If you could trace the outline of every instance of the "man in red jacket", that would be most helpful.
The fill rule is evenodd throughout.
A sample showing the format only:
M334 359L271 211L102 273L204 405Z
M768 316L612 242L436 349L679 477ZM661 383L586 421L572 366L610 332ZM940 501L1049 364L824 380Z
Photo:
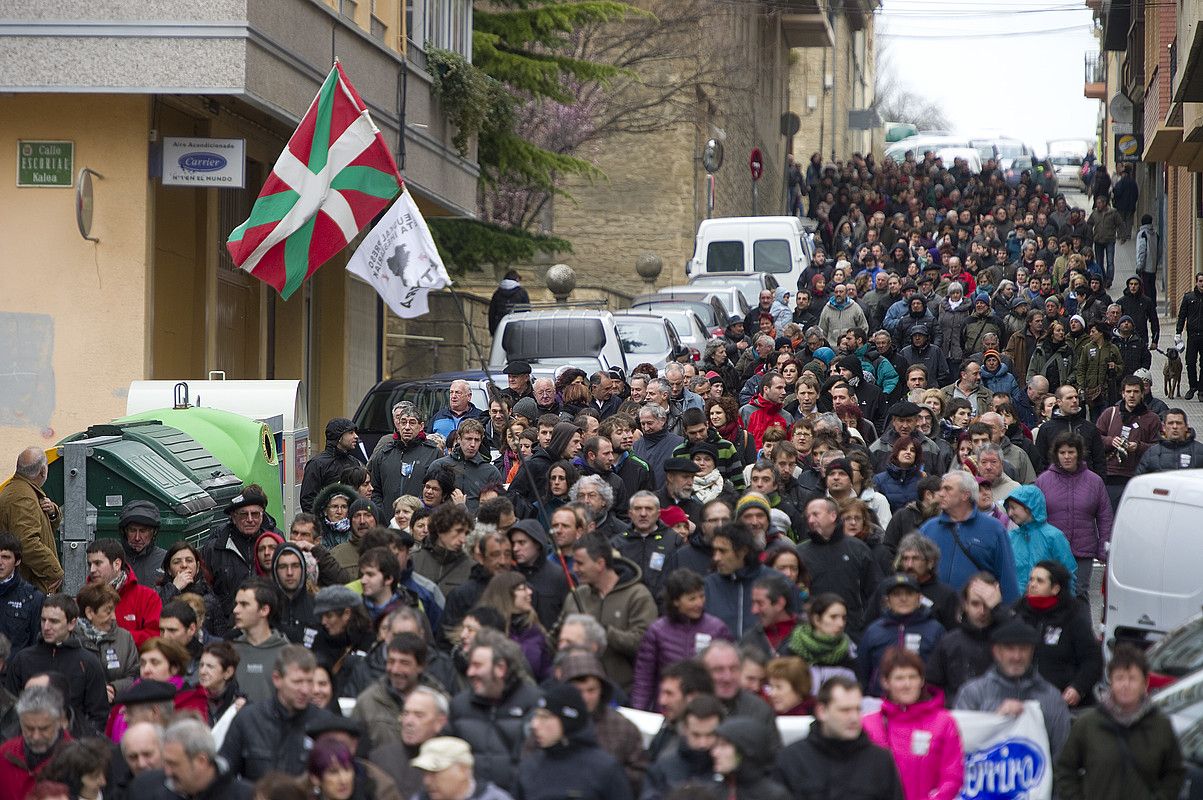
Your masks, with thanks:
M139 584L133 570L125 562L125 554L121 543L117 539L96 539L88 546L87 557L89 572L88 581L94 583L109 583L118 591L120 598L115 610L117 625L129 631L138 647L148 639L159 635L162 601L153 589Z
M40 773L62 743L71 739L67 729L67 717L64 711L64 699L59 691L49 686L34 686L23 691L16 704L21 733L0 745L0 800L23 800L33 788Z

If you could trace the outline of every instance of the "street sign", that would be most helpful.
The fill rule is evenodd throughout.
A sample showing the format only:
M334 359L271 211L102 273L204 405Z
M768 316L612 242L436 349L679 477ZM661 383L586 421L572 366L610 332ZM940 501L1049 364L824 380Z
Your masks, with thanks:
M72 141L50 141L18 140L18 152L17 187L54 188L71 188L74 184L74 145Z
M752 180L756 181L760 180L763 174L763 162L761 150L758 148L753 148L750 155L749 164Z
M190 137L164 137L162 144L162 182L164 186L194 186L240 188L245 185L245 139L221 139Z
M1127 133L1115 135L1115 159L1117 163L1135 163L1141 160L1143 152L1143 137L1138 134Z
M786 112L780 116L780 131L782 136L788 138L795 136L800 130L801 121L798 114L791 112Z

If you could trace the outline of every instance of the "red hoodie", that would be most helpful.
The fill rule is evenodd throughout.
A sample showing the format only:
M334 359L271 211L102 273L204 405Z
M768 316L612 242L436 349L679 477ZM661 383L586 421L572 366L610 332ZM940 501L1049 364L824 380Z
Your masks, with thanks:
M141 646L146 640L159 635L160 616L163 602L154 590L139 583L132 569L123 565L126 575L126 581L119 591L120 599L115 609L117 625L130 632L137 646Z
M753 436L758 449L763 446L765 431L771 427L779 427L788 430L789 424L781 413L782 405L766 400L763 395L758 395L750 401L750 405L755 409L748 418L745 428Z

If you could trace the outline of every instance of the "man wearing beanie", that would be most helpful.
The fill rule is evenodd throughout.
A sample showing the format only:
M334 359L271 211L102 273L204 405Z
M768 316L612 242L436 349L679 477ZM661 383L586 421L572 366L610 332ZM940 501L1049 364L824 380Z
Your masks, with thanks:
M118 528L127 559L127 563L133 571L139 583L151 587L157 586L163 574L162 563L166 555L165 549L156 545L155 541L161 525L159 509L152 503L145 500L135 500L126 504L122 509L118 524Z
M518 767L517 796L527 800L559 800L569 797L585 800L628 800L633 797L627 776L616 760L598 746L595 733L587 707L578 689L572 684L555 682L538 702L530 723L531 733L539 750L523 757Z

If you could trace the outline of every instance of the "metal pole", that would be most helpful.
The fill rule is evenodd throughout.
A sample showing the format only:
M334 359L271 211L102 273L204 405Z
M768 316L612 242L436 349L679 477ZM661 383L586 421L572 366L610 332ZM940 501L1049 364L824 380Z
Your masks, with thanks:
M87 493L87 461L93 446L122 440L117 436L104 436L68 442L62 446L64 463L63 522L61 531L63 578L62 592L73 595L87 582L87 547L95 539L95 517L89 520Z
M758 181L754 180L752 182L752 216L756 216L759 214L758 205Z

